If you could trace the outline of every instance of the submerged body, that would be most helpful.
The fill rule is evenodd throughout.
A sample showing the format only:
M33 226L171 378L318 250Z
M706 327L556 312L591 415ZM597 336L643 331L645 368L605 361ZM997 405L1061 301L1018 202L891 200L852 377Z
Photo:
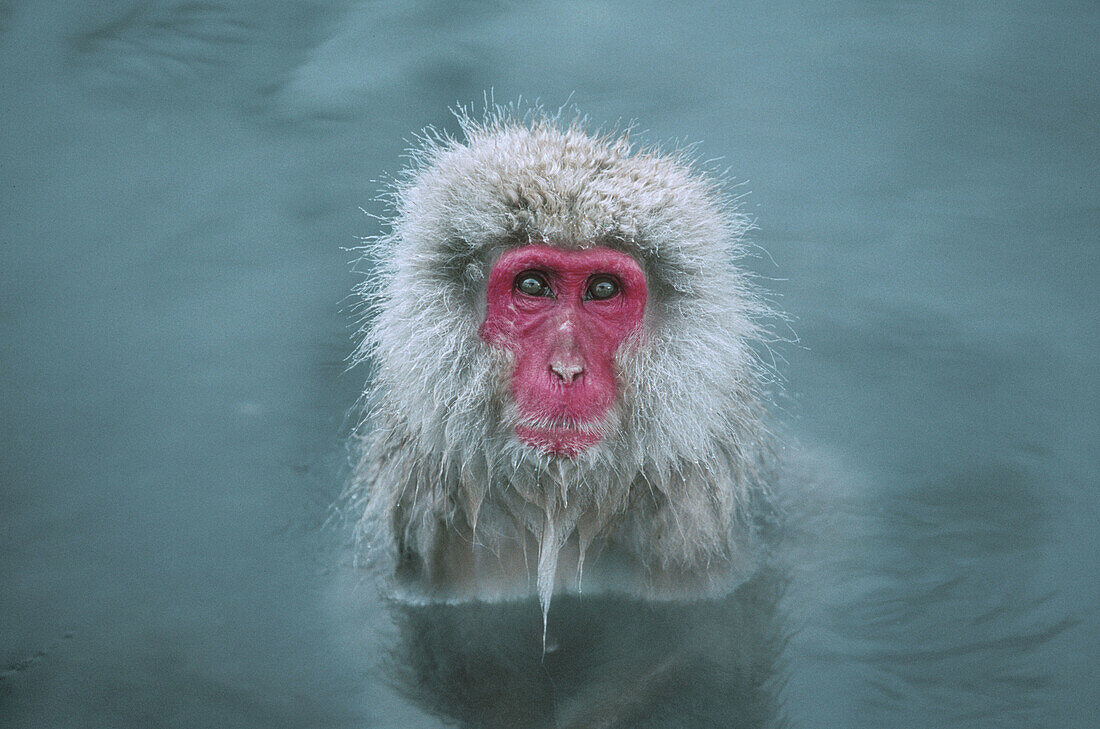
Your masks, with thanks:
M554 590L593 584L645 594L699 593L747 567L755 506L763 489L759 469L766 444L761 395L767 374L754 349L767 310L735 263L747 223L681 155L633 149L625 137L591 136L580 127L537 116L523 121L499 115L484 123L463 119L464 140L428 140L395 192L396 212L390 233L370 246L378 267L361 291L370 309L358 358L374 365L366 416L356 439L361 453L350 492L354 508L362 510L361 536L412 584L440 597L492 597L537 591L545 609ZM592 563L602 574L584 581Z

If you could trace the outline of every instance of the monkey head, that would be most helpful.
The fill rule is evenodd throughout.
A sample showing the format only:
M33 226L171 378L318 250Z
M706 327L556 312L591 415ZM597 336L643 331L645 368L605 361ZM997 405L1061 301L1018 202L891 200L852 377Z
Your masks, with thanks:
M753 345L761 339L760 320L770 312L736 264L749 223L683 155L633 147L625 136L598 136L535 113L523 120L499 111L483 122L461 117L463 139L430 136L412 153L413 165L393 186L390 231L366 246L370 269L360 291L366 310L357 358L372 368L362 424L356 434L359 459L348 494L354 509L363 513L359 534L382 551L434 573L478 573L480 555L495 565L508 563L508 553L521 554L524 566L531 541L539 555L539 593L552 589L554 562L543 559L571 542L581 564L588 544L611 545L632 556L646 573L704 571L730 562L753 494L760 490L756 464L766 446L762 392L769 376Z

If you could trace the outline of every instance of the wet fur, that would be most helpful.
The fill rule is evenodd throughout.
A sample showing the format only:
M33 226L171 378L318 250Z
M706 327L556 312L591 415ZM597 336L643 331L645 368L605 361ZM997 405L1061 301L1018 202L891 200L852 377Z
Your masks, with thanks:
M368 553L413 572L440 594L478 595L479 568L455 552L488 555L507 571L517 563L533 574L544 609L559 583L558 554L570 542L579 582L585 554L593 546L625 555L646 586L658 591L677 575L697 587L739 566L751 537L751 510L763 489L759 469L767 444L762 393L771 373L756 354L768 308L736 265L749 223L684 154L634 148L625 134L592 135L578 121L568 124L536 112L524 117L498 110L482 121L461 116L461 139L429 134L413 154L411 167L393 186L394 215L389 232L366 246L370 277L359 289L366 312L356 361L368 363L373 375L355 442L357 462L347 498ZM503 250L535 241L570 249L601 245L627 252L642 264L650 291L643 333L627 341L618 351L619 397L602 428L603 440L572 461L539 453L519 443L512 432L518 417L508 391L509 356L479 339L488 270Z

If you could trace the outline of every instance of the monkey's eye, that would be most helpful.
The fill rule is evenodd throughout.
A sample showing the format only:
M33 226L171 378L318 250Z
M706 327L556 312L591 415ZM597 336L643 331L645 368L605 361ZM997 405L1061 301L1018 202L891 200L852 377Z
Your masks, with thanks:
M604 300L612 298L619 293L619 284L613 278L606 276L600 276L591 281L586 293L586 298L597 300Z
M519 291L530 296L539 297L548 297L552 295L550 288L544 277L540 273L529 271L520 274L516 277L514 287Z

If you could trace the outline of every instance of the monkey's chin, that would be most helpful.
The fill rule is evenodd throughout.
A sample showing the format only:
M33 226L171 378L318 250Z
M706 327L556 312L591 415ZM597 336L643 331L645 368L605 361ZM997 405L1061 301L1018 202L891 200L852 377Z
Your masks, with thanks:
M601 438L600 434L596 432L561 426L539 427L522 425L515 428L515 433L521 442L546 454L571 458L575 458L588 448L599 442Z

